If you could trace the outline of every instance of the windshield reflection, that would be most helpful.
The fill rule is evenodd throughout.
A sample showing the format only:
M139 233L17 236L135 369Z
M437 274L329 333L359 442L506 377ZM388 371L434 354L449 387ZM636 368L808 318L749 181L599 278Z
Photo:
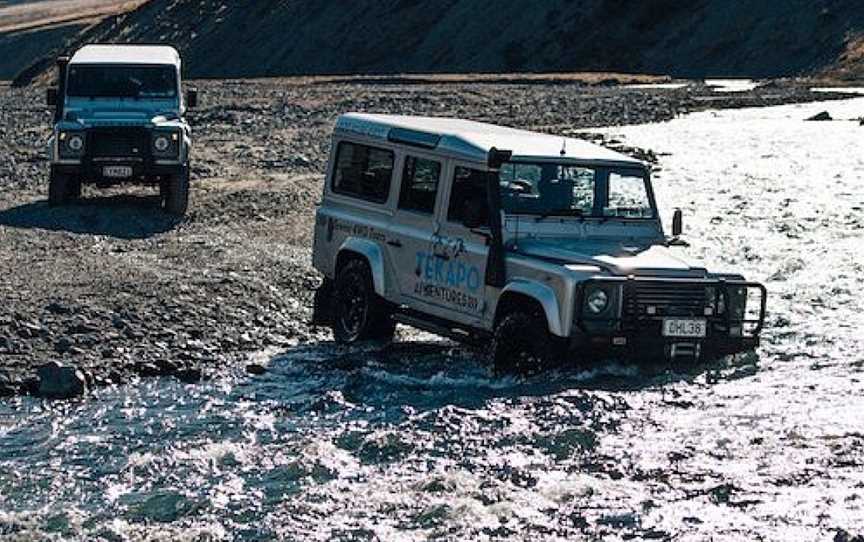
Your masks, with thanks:
M514 162L503 165L500 172L502 207L507 214L534 215L544 218L554 216L602 218L652 219L656 215L649 189L647 175L644 171L548 163L534 163Z
M75 66L70 68L67 89L67 95L74 97L120 97L143 98L173 98L177 96L177 81L176 70L170 66Z

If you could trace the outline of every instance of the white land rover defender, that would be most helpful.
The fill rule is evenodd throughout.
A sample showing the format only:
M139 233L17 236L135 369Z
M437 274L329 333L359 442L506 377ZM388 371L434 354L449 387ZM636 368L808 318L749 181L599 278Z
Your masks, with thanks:
M191 130L184 117L186 109L197 105L197 92L191 89L185 98L181 95L181 59L175 48L165 46L86 45L70 57L58 58L58 87L48 89L47 103L55 108L49 192L49 205L60 205L80 197L82 183L93 183L101 187L124 183L158 184L165 211L175 215L184 215L188 207Z
M339 343L392 338L396 322L467 342L491 341L491 354L497 371L531 372L567 355L584 360L599 356L695 360L755 349L765 317L766 289L737 275L719 275L689 264L672 252L681 232L681 212L676 210L671 240L664 234L647 168L643 163L587 142L456 119L347 114L337 121L322 203L316 215L313 262L326 279L316 294L314 324L331 326Z

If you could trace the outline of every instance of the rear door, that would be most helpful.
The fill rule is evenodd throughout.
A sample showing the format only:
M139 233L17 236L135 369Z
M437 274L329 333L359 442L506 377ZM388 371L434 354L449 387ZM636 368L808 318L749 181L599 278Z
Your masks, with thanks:
M387 242L387 247L403 302L413 308L436 313L434 305L424 293L422 285L427 275L433 275L435 271L435 259L432 253L433 237L441 228L436 213L442 178L446 163L444 159L413 150L406 151L402 161L398 199Z

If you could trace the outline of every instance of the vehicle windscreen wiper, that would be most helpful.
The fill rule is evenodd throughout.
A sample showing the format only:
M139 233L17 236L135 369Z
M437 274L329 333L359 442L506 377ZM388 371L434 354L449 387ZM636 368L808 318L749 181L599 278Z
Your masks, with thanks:
M571 217L584 218L584 211L580 208L571 208L569 209L561 209L546 211L542 213L537 217L536 221L541 221L554 216L563 217Z

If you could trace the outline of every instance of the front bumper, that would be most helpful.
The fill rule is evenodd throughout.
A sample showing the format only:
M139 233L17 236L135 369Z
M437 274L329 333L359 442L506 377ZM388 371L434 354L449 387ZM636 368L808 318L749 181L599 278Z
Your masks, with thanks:
M158 129L142 126L95 126L74 130L60 130L66 134L75 132L83 137L84 145L80 157L76 157L66 147L62 147L61 139L55 135L54 142L52 170L56 173L74 175L84 182L94 182L99 184L156 183L168 176L185 174L188 169L188 141L181 131L174 129ZM167 152L159 153L153 146L154 139L159 134L171 139ZM131 168L131 174L120 177L105 174L105 168Z
M710 279L701 280L628 277L603 277L584 282L581 286L576 307L576 317L571 336L571 348L593 357L601 356L624 357L637 360L690 358L697 359L711 359L752 350L758 347L767 307L767 291L762 284L740 280ZM664 320L671 319L699 320L706 322L705 337L664 337ZM585 305L585 296L596 287L600 287L613 294L613 303L608 314L592 315ZM725 310L717 311L717 306L723 306ZM706 292L700 300L699 292Z
M109 161L97 161L85 157L79 164L66 163L52 164L53 172L81 177L82 182L91 182L101 184L118 184L149 183L158 182L159 179L175 175L184 175L188 168L187 164L181 163L159 163L149 160L135 160L113 159ZM103 172L105 166L126 166L132 168L132 176L121 178L106 177Z

